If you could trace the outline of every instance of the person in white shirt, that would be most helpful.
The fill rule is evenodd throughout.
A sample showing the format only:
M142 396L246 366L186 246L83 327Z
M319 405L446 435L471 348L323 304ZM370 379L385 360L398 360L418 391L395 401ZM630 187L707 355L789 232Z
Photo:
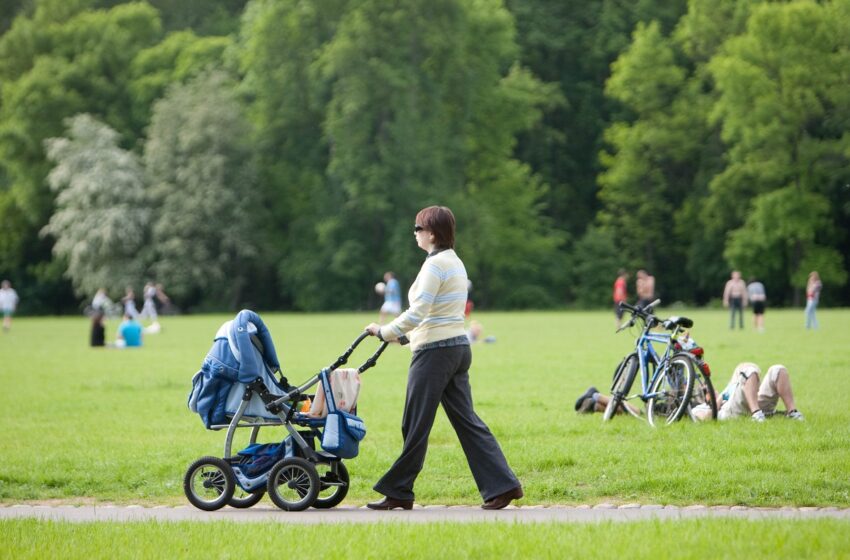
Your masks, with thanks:
M12 318L19 300L19 298L16 292L12 287L10 281L4 279L0 288L0 311L3 315L3 331L9 331L12 323Z

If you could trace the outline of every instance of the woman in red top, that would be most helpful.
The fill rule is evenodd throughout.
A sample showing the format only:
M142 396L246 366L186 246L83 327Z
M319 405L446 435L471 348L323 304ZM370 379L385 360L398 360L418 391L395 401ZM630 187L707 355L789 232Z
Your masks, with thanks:
M623 312L619 304L627 301L627 283L628 275L624 269L620 269L618 272L618 276L613 285L613 300L617 326L619 326L622 320Z

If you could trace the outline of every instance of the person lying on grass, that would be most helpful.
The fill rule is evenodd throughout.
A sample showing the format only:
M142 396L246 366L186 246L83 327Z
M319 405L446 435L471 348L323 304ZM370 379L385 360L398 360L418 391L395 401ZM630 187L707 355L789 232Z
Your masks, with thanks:
M760 381L761 370L756 363L742 362L736 366L729 384L721 393L717 394L718 412L718 419L723 420L749 415L753 421L762 422L767 418L775 415L780 398L785 406L785 417L800 421L805 420L801 412L797 409L787 368L780 364L771 365L762 381ZM610 398L598 392L595 387L591 387L578 398L575 404L575 410L579 413L604 412ZM693 409L694 416L700 420L708 420L711 416L711 410L708 404L701 404ZM631 406L623 402L623 406ZM618 413L624 412L619 408Z

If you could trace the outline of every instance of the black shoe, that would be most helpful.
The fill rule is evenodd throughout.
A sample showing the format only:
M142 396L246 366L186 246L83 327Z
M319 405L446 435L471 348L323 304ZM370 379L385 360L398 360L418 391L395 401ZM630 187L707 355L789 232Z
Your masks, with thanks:
M590 414L594 412L596 403L592 397L586 397L583 401L578 411L579 414Z
M412 510L414 502L413 500L403 500L386 497L378 502L367 503L367 508L374 510L390 510L398 508L405 510Z
M591 397L599 391L596 388L591 386L587 391L578 398L575 404L575 410L578 411L581 407L583 402L586 398Z
M509 505L512 500L521 499L524 495L521 485L517 487L491 499L482 504L482 509L491 510L496 510L501 509Z

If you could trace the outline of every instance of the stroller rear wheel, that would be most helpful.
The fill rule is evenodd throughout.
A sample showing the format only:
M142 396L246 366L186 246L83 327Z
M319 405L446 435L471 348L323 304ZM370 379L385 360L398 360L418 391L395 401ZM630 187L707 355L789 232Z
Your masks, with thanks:
M184 493L191 504L204 511L212 511L220 509L231 500L235 489L235 478L229 463L219 458L206 456L197 460L188 468L184 477Z
M277 462L271 469L268 480L267 487L270 498L280 508L286 511L302 511L310 507L315 502L320 490L320 482L316 468L308 460L298 457L289 457Z
M316 468L319 474L320 485L321 485L319 494L312 507L319 509L330 509L341 503L346 496L349 488L349 474L345 466L341 460L334 463L328 463L320 462L316 464Z
M266 492L264 488L251 492L246 491L237 485L235 489L234 494L227 504L232 507L242 509L249 508L258 503L264 496Z

